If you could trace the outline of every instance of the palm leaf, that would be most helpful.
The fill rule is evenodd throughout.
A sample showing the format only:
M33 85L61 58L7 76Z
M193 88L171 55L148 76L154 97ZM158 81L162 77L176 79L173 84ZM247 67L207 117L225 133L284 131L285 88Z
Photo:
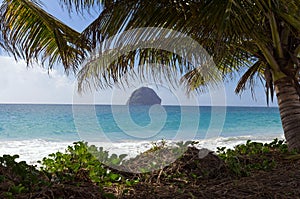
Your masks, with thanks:
M217 67L224 73L232 72L248 64L249 60L253 55L242 49L232 48L234 45L246 38L245 31L252 32L252 29L248 27L247 21L239 20L244 17L237 17L238 14L246 13L240 9L238 13L224 12L223 10L224 6L229 11L230 3L223 5L220 1L215 1L213 5L205 2L189 3L169 1L161 1L156 4L150 3L146 1L140 1L136 0L129 3L126 1L121 1L117 2L108 9L104 9L100 16L82 33L87 37L94 41L94 47L101 42L117 33L139 27L156 27L169 28L170 32L174 29L192 37L196 41L200 43L214 58ZM154 53L150 49L140 49L129 54L136 57L138 63L144 63L148 60L153 59L154 54L166 55L163 59L165 63L175 63L182 59L175 55L163 53L158 50ZM123 70L128 71L126 60L133 60L129 57L126 59L123 58L123 62L112 66L109 74L105 73L101 74L106 79L122 76ZM209 14L210 18L206 19L198 25L198 21L205 13L206 7L209 7L217 13L223 13L216 18L213 14ZM85 65L79 75L79 79L83 80L84 75L84 71L89 71L89 76L93 75L91 66ZM227 19L217 30L212 26L203 23L218 24L213 22L222 20ZM180 73L184 75L188 70L187 69L198 71L196 66L189 68L190 65L183 70L183 68L179 69ZM199 8L200 14L195 20L194 16L194 8ZM230 28L232 25L241 26L242 28L234 31ZM141 40L147 39L147 33L138 38ZM200 74L198 73L190 73L184 77L191 77L192 74ZM233 20L229 17L234 14ZM88 66L90 69L83 69ZM95 76L99 76L99 74L94 74ZM83 81L79 81L81 85ZM253 18L248 17L249 20ZM105 82L110 84L112 82ZM222 7L218 6L222 4ZM245 6L241 6L243 9Z
M255 63L250 67L248 69L242 76L238 82L237 87L236 85L235 93L237 94L241 94L246 88L247 84L249 84L249 86L253 92L254 87L254 83L253 80L256 73L259 73L259 70L262 64L262 62L260 61L258 61Z
M88 11L88 12L92 9L99 9L100 12L101 7L105 7L106 8L113 4L115 2L112 0L59 0L62 7L67 9L70 13L75 9L76 12L82 14L85 12L83 11Z
M1 32L3 40L1 42L7 51L13 55L16 59L20 58L26 60L27 64L31 64L35 61L40 60L43 65L47 61L49 68L52 68L53 65L61 62L64 66L66 70L71 69L75 70L80 66L81 60L85 57L87 48L89 48L87 40L81 39L80 41L80 33L77 32L64 24L40 8L41 5L36 1L22 0L4 0L0 9L0 22Z
M155 81L161 81L166 80L171 83L178 82L178 74L187 72L206 63L209 58L209 56L205 50L195 43L195 41L175 31L171 31L167 29L151 28L145 29L137 29L125 32L110 39L98 45L94 55L85 61L83 69L78 73L79 87L80 92L86 87L94 86L97 88L104 88L107 86L111 86L122 81L126 81L127 77L133 76L142 80L151 79Z
M291 10L284 12L278 12L278 15L282 17L287 23L288 24L290 25L299 32L300 30L300 9L299 7L300 1L297 1L298 3L297 7L295 4L293 7L295 10L291 11Z
M273 103L274 93L274 87L272 75L270 69L271 68L267 66L264 71L265 85L266 95L267 105L269 105L269 95L271 96L271 100Z

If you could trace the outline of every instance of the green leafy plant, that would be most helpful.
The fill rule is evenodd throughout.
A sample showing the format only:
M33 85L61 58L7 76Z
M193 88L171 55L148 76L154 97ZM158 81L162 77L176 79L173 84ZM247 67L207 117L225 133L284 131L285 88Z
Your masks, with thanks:
M152 145L150 149L146 151L148 152L152 152L157 151L161 149L165 148L167 143L165 139L160 140L162 141L158 141L154 142L156 141L151 142L151 146Z
M95 145L90 145L92 146L86 146L88 147L88 151L100 161L101 163L112 166L116 166L120 165L123 160L124 160L127 155L128 154L122 154L118 156L117 154L111 154L110 156L108 151L107 151L102 147L97 148Z
M270 143L265 143L265 144L257 142L253 142L249 140L244 144L238 145L233 148L235 149L226 149L226 147L217 147L217 153L225 162L234 173L239 176L248 176L252 170L270 170L276 166L276 161L273 159L268 157L269 152L274 152L282 154L288 153L288 149L286 143L282 140L275 139Z
M0 168L1 166L4 172L0 176L0 183L4 183L9 184L9 185L5 191L4 196L8 198L14 198L14 195L32 191L35 190L39 190L41 184L46 184L46 180L43 180L42 173L36 169L36 167L29 165L24 161L17 162L16 159L20 157L17 155L3 155L0 159ZM1 198L1 193L0 196Z
M58 152L49 155L49 157L45 157L42 161L39 161L42 165L41 169L44 171L55 180L65 181L82 180L90 180L96 183L109 185L113 183L118 182L122 180L122 176L119 174L111 171L106 164L110 164L119 165L126 156L127 155L121 155L119 156L115 154L109 155L108 151L105 151L101 146L99 149L93 145L88 147L87 143L79 142L74 142L74 146L68 146L65 152L66 153Z

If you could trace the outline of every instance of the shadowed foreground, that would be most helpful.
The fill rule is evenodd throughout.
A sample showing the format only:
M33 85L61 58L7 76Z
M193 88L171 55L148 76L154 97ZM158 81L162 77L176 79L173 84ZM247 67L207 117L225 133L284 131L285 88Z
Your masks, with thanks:
M199 158L199 149L190 146L183 156L170 165L161 170L146 174L134 174L112 170L127 179L139 179L139 182L134 184L116 183L112 183L99 186L89 178L87 170L83 169L78 171L72 181L54 179L30 166L28 172L34 173L35 179L27 179L30 186L27 191L17 190L22 176L14 167L9 167L4 165L0 166L0 198L145 198L256 198L300 198L300 154L285 152L281 149L271 147L267 149L252 143L247 143L245 147L240 147L230 151L225 152L224 148L219 150L217 155L210 153L203 158ZM143 153L133 160L133 164L143 161L150 153Z

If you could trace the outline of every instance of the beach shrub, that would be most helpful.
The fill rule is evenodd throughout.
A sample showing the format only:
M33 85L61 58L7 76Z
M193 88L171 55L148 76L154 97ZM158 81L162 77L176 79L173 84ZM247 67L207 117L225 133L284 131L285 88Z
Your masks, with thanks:
M164 148L165 148L167 143L165 139L163 139L159 141L155 141L151 142L151 146L152 145L150 149L147 150L147 152L152 152L160 150Z
M43 180L43 173L37 170L35 166L29 165L24 161L17 162L16 159L19 158L19 155L3 155L0 159L0 190L4 191L3 196L7 198L14 198L14 195L34 191L40 190L40 185L44 185L47 184L46 180ZM1 193L0 196L1 198Z
M147 150L143 152L132 158L122 161L123 170L135 173L140 173L139 177L142 179L146 179L151 176L153 171L160 171L164 168L172 163L183 155L190 145L191 146L198 143L194 141L183 141L171 143L167 143L166 140L162 139L163 140L151 142L151 147Z
M250 140L247 141L246 144L241 144L234 147L234 149L226 149L226 147L217 147L217 153L219 157L223 159L228 166L236 175L241 176L246 176L250 175L251 171L256 170L270 170L276 166L276 161L273 156L268 155L272 152L273 153L284 154L289 153L287 145L283 140L274 139L271 143L265 143L253 142Z
M122 155L113 154L109 155L109 152L102 147L98 147L98 148L94 145L90 145L92 146L85 145L88 147L88 151L102 163L106 165L113 166L119 166L127 155L128 154L120 154Z
M104 184L109 185L116 182L120 182L122 180L122 176L120 174L112 172L103 162L110 162L113 164L120 164L125 155L119 156L113 154L109 156L108 152L104 150L101 146L98 150L94 145L89 147L87 143L79 142L74 142L74 146L68 146L65 153L59 152L53 153L46 157L41 161L38 162L42 164L41 170L45 171L49 176L52 180L65 181L72 181L76 180L87 181L91 180L91 181L99 184L100 185Z
M159 141L155 141L151 142L151 148L141 154L146 153L158 151L162 149L172 149L174 153L177 152L181 154L190 146L193 146L199 143L200 142L194 141L180 141L173 143L173 146L169 146L167 145L167 141L164 139L163 139Z

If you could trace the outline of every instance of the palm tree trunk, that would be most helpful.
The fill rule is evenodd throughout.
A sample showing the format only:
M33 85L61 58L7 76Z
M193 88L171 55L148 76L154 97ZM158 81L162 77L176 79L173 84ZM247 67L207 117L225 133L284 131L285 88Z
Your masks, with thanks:
M295 87L294 86L294 80L288 77L284 77L274 82L276 94L277 96L279 109L283 128L285 137L289 148L289 150L295 150L300 151L300 100L299 95Z

